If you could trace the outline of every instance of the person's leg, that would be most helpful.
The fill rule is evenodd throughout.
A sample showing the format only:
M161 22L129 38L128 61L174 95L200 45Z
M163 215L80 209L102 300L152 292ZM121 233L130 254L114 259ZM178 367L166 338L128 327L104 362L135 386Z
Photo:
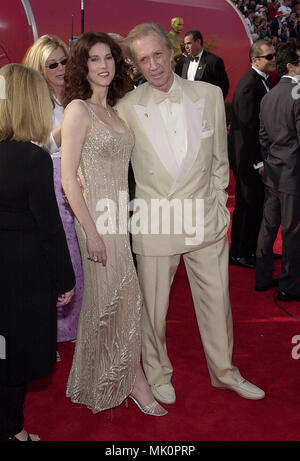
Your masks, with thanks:
M137 371L136 377L133 388L130 395L141 410L145 413L155 416L164 416L168 412L159 404L155 401L153 394L142 369L141 364Z
M231 310L228 287L228 248L227 237L219 242L202 249L184 255L184 259L191 288L198 325L205 354L212 384L218 387L235 385L242 379L237 368L232 366L233 335L233 331Z
M280 200L276 191L267 187L265 189L265 198L262 222L261 224L258 241L256 255L255 282L255 286L258 288L266 287L271 284L274 265L273 250L273 246L276 239L281 219Z
M166 318L168 310L170 288L180 260L180 255L161 257L152 257L137 255L138 275L140 285L144 300L144 305L142 315L142 356L144 369L149 385L157 385L168 384L171 380L173 369L167 353L166 340Z
M24 405L25 393L26 385L10 386L2 384L0 386L0 437L5 438L12 437L19 433L23 430L24 424L23 409Z
M280 193L282 221L281 223L282 239L282 265L279 283L279 288L285 292L293 295L300 296L300 281L299 283L300 272L300 215L299 196L296 196L288 194Z

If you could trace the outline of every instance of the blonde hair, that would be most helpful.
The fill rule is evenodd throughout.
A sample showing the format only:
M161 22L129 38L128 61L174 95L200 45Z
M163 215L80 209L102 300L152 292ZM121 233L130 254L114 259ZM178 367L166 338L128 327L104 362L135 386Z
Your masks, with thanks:
M47 34L40 37L27 51L24 57L22 62L25 66L30 67L40 72L45 78L48 84L50 90L53 106L54 108L55 104L51 89L47 78L46 63L48 59L52 52L58 48L62 48L64 52L67 59L69 55L69 49L67 45L58 37L54 35Z
M49 89L43 76L38 72L19 64L9 64L0 69L0 77L5 87L3 97L0 101L0 141L8 138L17 141L33 141L42 144L47 144L49 135L52 128L53 118L52 106Z

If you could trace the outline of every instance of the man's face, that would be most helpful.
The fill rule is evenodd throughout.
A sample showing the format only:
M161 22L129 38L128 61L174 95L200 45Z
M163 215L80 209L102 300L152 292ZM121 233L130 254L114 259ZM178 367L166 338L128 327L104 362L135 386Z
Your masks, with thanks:
M261 51L257 56L252 58L252 65L258 69L266 74L269 74L274 71L276 67L275 48L272 46L267 45L263 44L261 47ZM269 57L269 55L273 55L271 60L269 60L262 56L266 56Z
M291 63L292 66L289 72L290 75L295 76L299 76L300 78L300 51L297 50L298 60L299 58L298 62Z
M191 34L184 37L184 42L186 51L189 56L196 56L200 53L202 49L202 45L201 44L200 39L196 40L193 39L193 35Z
M132 50L135 58L135 62L150 85L156 89L167 92L171 87L174 79L171 61L172 63L173 54L164 43L159 35L155 32L150 32L149 34L137 39L132 42Z

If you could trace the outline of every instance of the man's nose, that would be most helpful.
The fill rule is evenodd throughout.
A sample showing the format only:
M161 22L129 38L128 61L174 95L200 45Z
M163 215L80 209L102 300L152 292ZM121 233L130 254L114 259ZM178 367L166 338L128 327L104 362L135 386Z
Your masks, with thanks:
M157 67L157 65L156 58L154 57L150 57L150 68L152 69Z

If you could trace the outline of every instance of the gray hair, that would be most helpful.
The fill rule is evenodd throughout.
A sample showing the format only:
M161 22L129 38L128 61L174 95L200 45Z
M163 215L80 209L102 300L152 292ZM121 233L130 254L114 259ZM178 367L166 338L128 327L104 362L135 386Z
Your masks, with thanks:
M157 34L161 39L163 43L167 48L171 54L173 50L173 47L163 28L157 23L146 23L140 24L134 27L128 34L125 40L125 42L128 47L130 52L130 56L133 61L135 61L135 57L133 52L132 45L133 41L146 36L153 32Z

